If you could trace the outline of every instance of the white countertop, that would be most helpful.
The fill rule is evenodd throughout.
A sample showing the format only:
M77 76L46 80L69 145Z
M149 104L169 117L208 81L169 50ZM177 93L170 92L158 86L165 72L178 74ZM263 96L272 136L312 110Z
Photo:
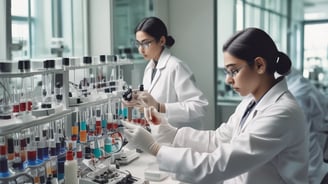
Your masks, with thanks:
M141 178L145 180L151 184L182 184L182 183L176 180L175 180L171 178L173 177L169 176L160 181L152 181L145 179L144 171L150 166L156 164L156 158L153 156L147 153L140 153L140 157L127 165L122 165L120 166L120 170L126 170L130 172L134 177Z

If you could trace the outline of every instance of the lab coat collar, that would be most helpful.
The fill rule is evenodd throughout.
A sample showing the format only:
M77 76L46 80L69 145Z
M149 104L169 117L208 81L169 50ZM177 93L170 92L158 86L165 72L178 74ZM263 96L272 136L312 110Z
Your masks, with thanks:
M171 55L170 50L168 48L164 48L161 54L156 67L158 71L159 70L160 70L165 67L167 63L169 58ZM148 64L146 67L146 70L153 69L153 68L155 65L153 58Z
M283 79L282 79L270 89L266 93L262 98L261 96L260 102L259 100L249 116L246 120L244 124L240 130L239 128L239 131L243 131L247 126L250 120L254 118L260 110L261 111L262 111L269 106L270 106L276 102L284 93L288 91L287 82L286 84L286 80L283 76ZM254 101L254 97L253 96L249 96L247 104L249 104L253 99Z
M276 102L287 90L288 92L288 88L285 77L282 78L284 79L282 79L269 90L261 99L258 103L255 108L255 112L257 110L262 110Z
M156 67L157 70L155 75L148 90L149 94L150 93L157 82L161 74L161 70L166 67L167 64L170 57L171 57L171 54L169 50L170 49L164 48L161 54ZM150 61L146 67L146 71L151 70L152 70L155 65L154 61L152 60ZM151 72L146 72L149 73Z

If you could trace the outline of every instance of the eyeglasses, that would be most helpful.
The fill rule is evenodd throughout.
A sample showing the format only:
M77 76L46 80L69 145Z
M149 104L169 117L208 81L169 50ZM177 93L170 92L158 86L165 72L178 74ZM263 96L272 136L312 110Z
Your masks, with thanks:
M147 40L140 42L136 40L135 42L134 40L134 44L138 49L140 46L144 49L148 49L151 45L151 43L155 40Z
M246 66L247 65L242 65L244 66L241 66L235 69L231 69L230 71L225 68L224 71L224 73L230 77L232 77L232 78L236 76L240 71L242 68Z

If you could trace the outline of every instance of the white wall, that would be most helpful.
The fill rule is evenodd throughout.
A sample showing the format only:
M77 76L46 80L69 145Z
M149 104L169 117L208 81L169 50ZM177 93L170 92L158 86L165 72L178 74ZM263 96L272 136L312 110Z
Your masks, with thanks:
M171 49L172 53L188 64L194 73L198 85L205 94L209 101L209 105L204 128L207 129L213 129L215 125L215 115L214 111L215 107L214 100L215 83L214 70L216 69L214 61L214 0L158 0L155 10L159 11L157 15L167 24L169 33L174 37L176 41L175 45Z

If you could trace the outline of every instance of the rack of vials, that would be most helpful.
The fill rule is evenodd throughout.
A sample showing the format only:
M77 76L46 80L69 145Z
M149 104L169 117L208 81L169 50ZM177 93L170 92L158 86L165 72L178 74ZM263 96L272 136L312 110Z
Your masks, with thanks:
M80 182L99 183L143 183L143 181L134 177L130 174L117 169L119 154L125 154L123 148L125 143L121 128L121 120L127 118L127 110L122 104L121 99L127 88L126 82L124 80L121 66L133 64L132 60L122 59L115 55L102 55L81 57L38 59L28 59L16 61L0 61L0 183L68 183L72 184ZM139 155L130 153L132 161Z

